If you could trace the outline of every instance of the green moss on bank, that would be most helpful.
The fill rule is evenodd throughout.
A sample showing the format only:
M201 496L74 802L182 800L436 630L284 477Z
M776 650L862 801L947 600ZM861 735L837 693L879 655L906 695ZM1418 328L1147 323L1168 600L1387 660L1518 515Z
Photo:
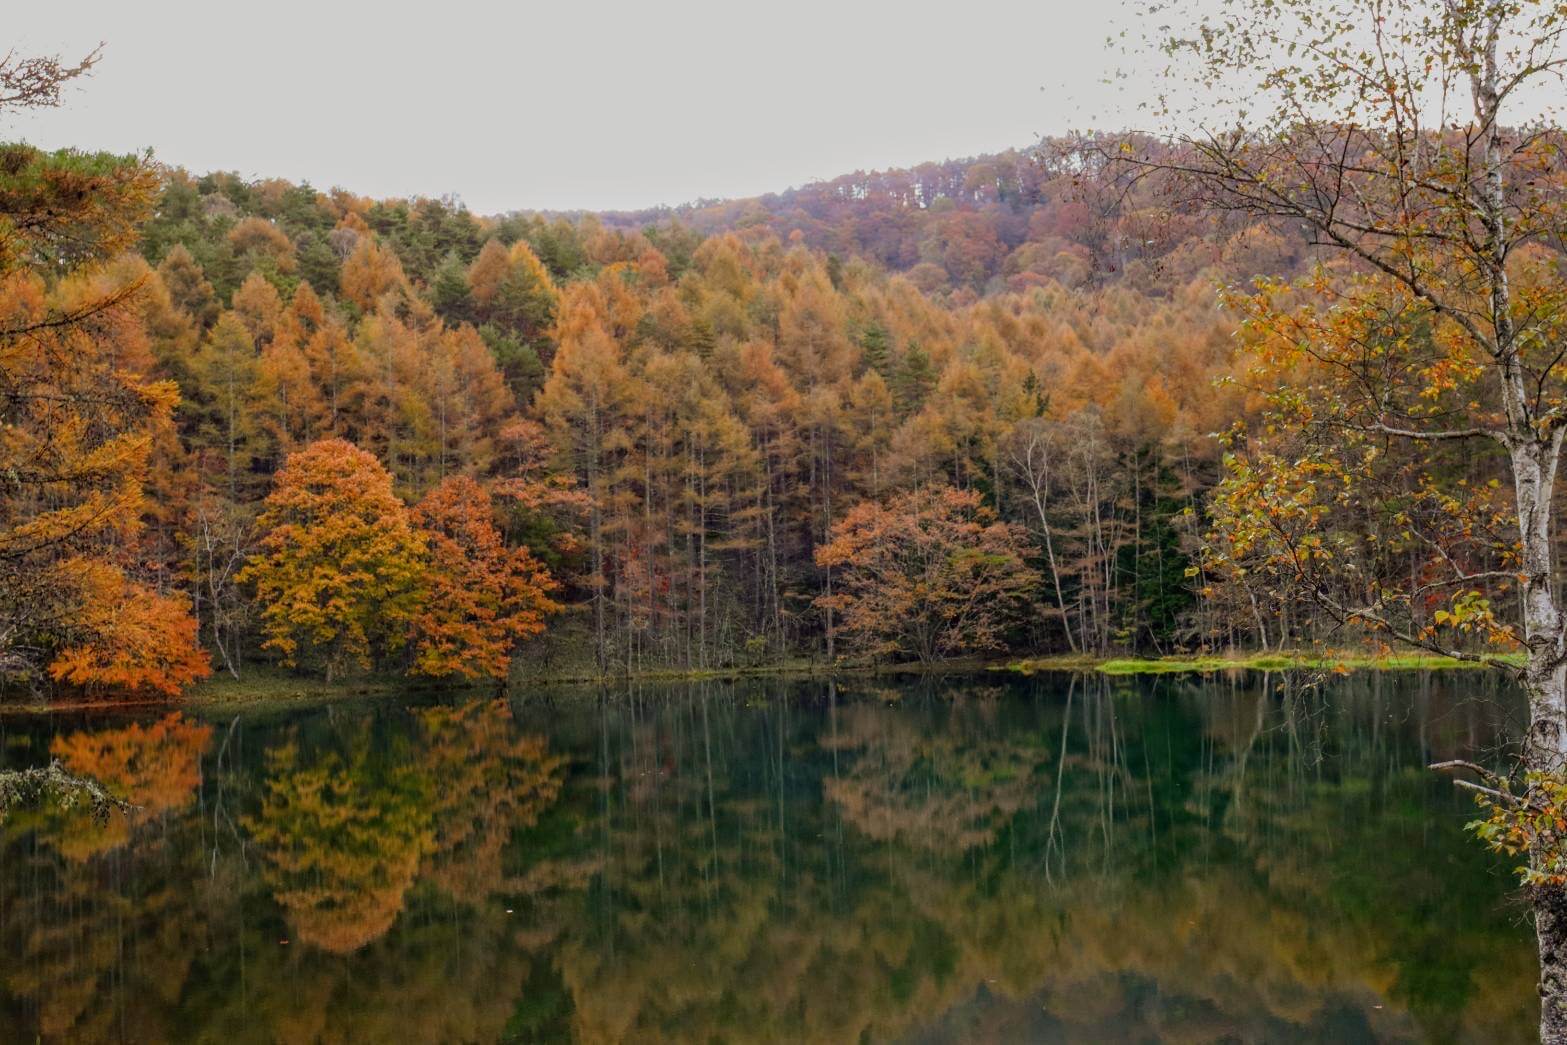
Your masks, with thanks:
M339 701L420 691L477 692L485 688L410 679L398 676L380 676L358 677L332 683L293 674L277 668L263 667L249 670L238 680L226 674L215 676L193 687L174 703L190 711L267 710L318 705Z
M1201 656L1097 659L1080 657L1026 659L1007 664L1005 669L1027 675L1042 671L1076 671L1091 670L1114 675L1140 675L1186 673L1208 673L1239 670L1263 671L1306 670L1440 670L1482 668L1498 666L1519 667L1525 662L1522 654L1488 654L1485 660L1466 660L1427 654L1323 654L1288 652L1237 656Z

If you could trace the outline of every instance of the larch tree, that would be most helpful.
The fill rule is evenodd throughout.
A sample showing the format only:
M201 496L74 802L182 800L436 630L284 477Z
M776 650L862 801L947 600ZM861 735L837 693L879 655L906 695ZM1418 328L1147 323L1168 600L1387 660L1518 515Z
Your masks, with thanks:
M378 302L385 294L408 290L408 282L398 258L392 250L379 244L372 235L362 235L353 253L345 261L340 278L340 291L344 299L366 311L373 310Z
M271 343L284 308L278 289L257 271L252 271L232 296L233 311L243 322L259 349Z
M254 387L258 370L258 356L251 332L238 314L231 311L223 313L209 333L196 357L196 371L205 394L199 407L202 417L200 425L202 448L217 458L216 469L222 473L227 493L231 500L237 497L250 469L250 448L255 434Z
M318 325L314 325L300 347L323 405L325 431L335 435L346 435L361 416L369 365L341 323L324 318ZM293 304L296 311L319 301L312 292L307 295L308 286L303 286L296 292Z
M439 678L504 679L516 644L544 630L546 616L563 608L552 598L559 585L526 547L507 548L494 522L495 508L490 491L468 476L446 478L417 505L413 517L429 543L429 564L422 608L411 620L414 673Z
M326 422L326 406L320 391L312 379L310 362L294 336L290 334L276 339L261 352L250 392L254 422L264 440L265 453L270 463L279 464L285 455L323 432Z
M204 328L215 321L221 310L215 289L188 248L177 243L168 253L159 266L159 272L173 303L189 316L199 327Z
M184 604L135 577L149 458L160 433L168 432L177 392L172 384L149 379L152 358L135 304L142 277L119 278L102 264L134 244L139 223L149 214L157 184L156 170L142 158L62 151L51 154L17 143L0 148L0 676L9 681L36 680L44 671L71 685L174 691L209 671ZM61 85L90 68L95 56L72 68L50 58L7 57L0 59L0 111L57 103Z
M1530 719L1519 780L1479 784L1504 821L1540 818L1553 825L1567 759L1567 628L1554 554L1558 469L1567 428L1567 288L1561 268L1567 213L1564 137L1547 108L1567 69L1567 8L1550 0L1234 0L1165 45L1177 82L1196 83L1231 123L1205 134L1181 133L1147 153L1133 146L1109 149L1134 181L1151 172L1169 176L1186 204L1306 232L1324 263L1294 286L1264 281L1254 294L1231 294L1244 318L1244 336L1274 388L1269 422L1253 440L1237 436L1217 499L1214 566L1269 580L1268 594L1284 602L1298 596L1339 621L1363 624L1375 635L1468 660L1491 660L1498 650L1522 650ZM1567 858L1557 829L1522 832L1539 951L1542 1041L1567 1042ZM1417 564L1405 579L1385 569L1389 554Z
M558 325L559 350L550 375L534 405L556 448L558 464L578 478L589 501L588 517L590 572L585 581L592 595L596 654L602 667L607 657L609 585L604 537L605 511L609 503L615 448L625 445L625 417L631 384L621 350L604 327L602 312L590 287L584 289L564 303Z

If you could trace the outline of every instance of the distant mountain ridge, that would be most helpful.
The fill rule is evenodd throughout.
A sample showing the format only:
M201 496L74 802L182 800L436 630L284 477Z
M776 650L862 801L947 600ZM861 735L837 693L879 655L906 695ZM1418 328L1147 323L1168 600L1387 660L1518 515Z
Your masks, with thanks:
M592 226L621 232L642 231L673 260L686 257L706 237L727 233L802 245L844 264L856 258L909 279L925 293L962 299L1055 286L1071 289L1129 281L1142 293L1163 296L1198 279L1246 279L1258 272L1296 272L1310 251L1298 234L1262 225L1225 227L1144 185L1124 194L1047 143L1039 147L881 171L861 171L761 196L631 210L561 212L523 209L490 217L474 215L456 199L372 200L338 188L325 192L279 179L247 180L226 171L199 176L173 170L156 219L146 233L146 254L157 262L172 241L185 241L218 283L236 286L241 272L223 250L205 249L189 220L235 221L253 215L273 222L295 245L302 273L323 292L334 284L342 256L328 242L343 215L353 210L396 251L408 275L420 283L432 283L443 258L470 263L485 240L495 236L507 245L525 237L557 278L567 278L584 264L579 243Z
M1255 229L1218 229L1211 218L1187 215L1150 191L1128 197L1101 195L1092 175L1057 161L1047 143L1042 146L879 171L859 171L779 192L728 200L702 200L680 206L593 212L606 226L628 229L679 223L704 236L728 232L764 232L843 259L861 257L893 272L905 272L924 291L963 290L986 294L1056 283L1070 287L1140 274L1144 290L1160 282L1183 283L1210 266L1223 265L1241 279L1257 271L1292 271L1305 255L1305 244Z

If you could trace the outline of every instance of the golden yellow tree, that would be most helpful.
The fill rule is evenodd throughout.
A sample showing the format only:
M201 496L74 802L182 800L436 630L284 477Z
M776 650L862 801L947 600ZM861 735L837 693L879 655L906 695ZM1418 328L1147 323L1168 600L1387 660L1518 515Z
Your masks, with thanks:
M327 438L287 457L259 516L262 553L242 570L241 581L253 583L262 612L265 647L278 652L286 665L319 661L330 680L348 669L369 667L375 652L394 651L404 644L409 623L420 604L426 557L425 541L413 526L407 508L393 491L390 475L373 456L343 440Z

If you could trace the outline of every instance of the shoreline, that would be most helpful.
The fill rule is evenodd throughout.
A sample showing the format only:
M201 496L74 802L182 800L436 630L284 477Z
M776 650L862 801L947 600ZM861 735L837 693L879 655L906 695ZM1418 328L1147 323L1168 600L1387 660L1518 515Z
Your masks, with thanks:
M506 683L444 683L393 676L374 676L330 683L262 668L241 679L215 677L196 685L180 697L128 698L92 697L59 701L0 702L0 714L48 714L66 712L166 710L213 711L271 711L413 692L496 693L552 686L614 686L632 683L680 683L753 679L820 680L995 673L1024 676L1053 672L1131 676L1301 670L1338 672L1363 671L1464 670L1520 667L1523 662L1519 654L1486 655L1485 660L1463 660L1426 654L1322 653L1293 651L1234 655L1184 655L1150 658L1062 654L1006 660L957 659L924 664L917 661L901 663L808 661L709 669L659 669L603 675L580 671L515 678Z

